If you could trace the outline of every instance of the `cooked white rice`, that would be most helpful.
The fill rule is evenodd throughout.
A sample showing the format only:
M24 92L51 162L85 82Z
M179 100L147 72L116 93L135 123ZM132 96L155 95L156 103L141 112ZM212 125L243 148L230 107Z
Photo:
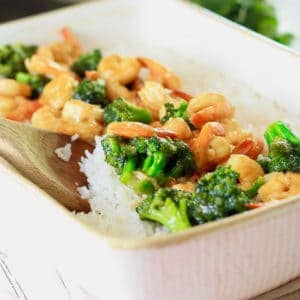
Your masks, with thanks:
M138 215L135 211L135 203L140 200L136 193L135 193L120 182L113 168L104 161L104 154L101 145L101 138L97 136L95 149L93 153L86 153L86 158L83 158L80 164L81 171L86 174L88 181L88 187L80 187L78 190L83 198L88 200L91 206L92 212L88 214L81 213L76 215L80 220L94 227L103 233L113 236L136 238L137 237L144 237L164 232L161 226L157 226L148 222L141 221Z
M70 160L72 154L71 145L70 143L67 143L65 146L61 147L55 149L55 154L61 159L67 162Z

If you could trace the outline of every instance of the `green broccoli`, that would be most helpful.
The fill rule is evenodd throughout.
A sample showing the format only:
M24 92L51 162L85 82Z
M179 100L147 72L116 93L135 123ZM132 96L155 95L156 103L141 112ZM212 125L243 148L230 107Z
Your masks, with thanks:
M287 125L280 121L277 121L272 124L266 129L265 133L265 137L268 147L268 155L260 157L258 161L262 166L266 172L284 172L288 171L295 172L300 172L300 138L295 135Z
M265 185L265 181L263 177L259 177L251 186L247 191L245 191L248 197L248 198L252 199L253 198L257 195L259 189L264 183Z
M18 72L26 72L25 63L24 65L25 59L29 58L36 52L37 48L35 45L29 45L17 44L13 45L7 44L9 45L0 46L0 73L3 77L14 78Z
M123 183L132 187L140 192L141 186L136 182L139 182L139 178L143 181L142 184L144 186L146 181L147 191L150 191L150 182L152 186L152 190L158 185L163 186L169 178L176 178L190 174L195 170L194 158L192 153L187 144L180 140L172 140L168 138L160 138L155 136L150 138L135 138L130 140L108 135L102 141L102 147L104 151L106 162L115 168L117 173L120 175L120 179Z
M181 105L177 108L175 108L174 104L170 103L166 103L165 106L166 114L162 117L160 121L164 124L165 123L171 118L175 118L178 117L183 118L187 123L189 119L186 113L187 105L188 107L188 102L184 101L183 101L179 104Z
M170 188L164 188L160 189L152 195L145 198L136 210L142 220L150 220L161 224L168 228L169 232L178 232L187 229L191 227L188 216L187 211L187 207L188 203L192 197L191 193L183 191Z
M92 53L88 53L80 55L79 57L72 66L71 69L81 77L84 77L85 73L85 71L96 70L97 70L98 65L102 57L102 55L101 50L97 49L95 49Z
M193 224L201 224L226 217L247 210L246 203L252 203L246 192L240 189L237 184L239 178L239 174L231 169L231 167L227 167L219 166L214 172L204 175L197 183L194 196L191 201L188 202L188 209L189 215Z
M286 33L282 34L278 33L278 29L279 25L274 6L270 5L266 0L190 0L190 1L207 8L231 20L249 28L274 40L280 43L288 45L291 43L294 37L291 33Z
M101 142L102 146L105 156L105 161L110 165L115 168L116 172L120 175L120 179L122 183L126 184L138 193L143 194L149 194L153 192L154 188L153 181L145 175L137 173L137 165L139 162L139 158L135 148L133 145L123 138L110 135L107 135Z
M32 93L31 97L34 99L38 98L39 96L42 92L44 88L44 87L50 80L46 77L42 75L32 74L27 73L23 72L18 72L16 75L16 79L18 82L30 85L32 88Z
M75 89L73 95L74 99L82 100L83 101L91 104L95 104L100 105L104 108L108 103L106 96L105 82L101 79L95 80L95 81L87 79L84 79Z
M141 138L136 138L132 141L138 153L144 156L141 169L145 174L156 179L159 185L163 185L170 177L175 178L182 176L191 174L195 169L194 157L192 152L186 143L180 140L174 140L167 138L161 138L154 136L149 139Z
M123 99L119 98L115 100L110 104L105 107L104 114L104 119L106 123L107 124L112 122L127 121L133 121L145 123L149 124L152 120L152 118L151 113L144 109L139 108L127 102Z

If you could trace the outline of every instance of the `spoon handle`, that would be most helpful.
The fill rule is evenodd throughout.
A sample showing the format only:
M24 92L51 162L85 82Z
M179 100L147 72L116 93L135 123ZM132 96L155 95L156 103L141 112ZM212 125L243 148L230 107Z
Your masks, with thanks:
M28 125L3 119L0 119L0 156L13 166L20 174L31 181L42 189L68 209L72 211L82 211L86 212L90 211L90 207L87 201L82 199L76 189L77 185L82 185L86 184L86 178L79 170L78 162L83 153L83 148L88 147L85 142L79 141L74 143L74 148L79 150L78 143L80 147L80 151L75 151L77 155L72 155L70 162L64 162L55 155L54 150L59 147L63 146L70 141L70 137L34 128Z

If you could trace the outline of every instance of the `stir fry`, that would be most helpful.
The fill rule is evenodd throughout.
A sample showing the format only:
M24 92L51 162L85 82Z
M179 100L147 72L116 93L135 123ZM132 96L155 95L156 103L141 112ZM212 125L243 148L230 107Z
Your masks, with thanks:
M142 198L135 209L141 219L162 224L171 232L175 232L262 206L266 202L276 199L282 199L300 194L300 140L287 125L279 121L273 123L265 130L265 141L257 137L249 131L242 128L234 118L235 108L223 95L215 93L205 93L198 96L191 95L181 90L180 79L173 72L152 59L144 57L122 57L118 55L111 55L103 57L100 48L86 54L70 29L65 28L60 31L62 40L53 44L41 46L29 45L7 45L0 47L0 116L9 119L21 122L27 122L36 127L69 135L77 134L83 140L93 143L95 137L103 135L101 142L106 161L115 171L121 183L127 186ZM141 75L142 69L147 70L147 77Z

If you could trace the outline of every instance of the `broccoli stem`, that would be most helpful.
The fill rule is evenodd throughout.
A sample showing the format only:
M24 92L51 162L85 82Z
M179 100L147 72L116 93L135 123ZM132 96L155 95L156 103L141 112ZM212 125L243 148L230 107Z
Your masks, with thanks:
M263 177L259 177L246 192L246 195L251 199L253 199L256 195L259 189L265 182L265 181Z
M134 158L129 158L126 162L123 168L122 175L121 173L120 179L122 183L127 184L130 180L132 176L134 171L136 168L136 162Z
M277 121L268 126L268 127L265 132L265 138L268 145L271 145L275 140L279 139L283 139L288 141L292 144L296 145L300 145L300 140L291 130L287 125L280 121Z
M156 177L161 173L167 162L167 158L165 154L161 152L155 152L157 153L153 153L153 155L147 157L143 165L142 171L143 170L148 176L155 177Z

